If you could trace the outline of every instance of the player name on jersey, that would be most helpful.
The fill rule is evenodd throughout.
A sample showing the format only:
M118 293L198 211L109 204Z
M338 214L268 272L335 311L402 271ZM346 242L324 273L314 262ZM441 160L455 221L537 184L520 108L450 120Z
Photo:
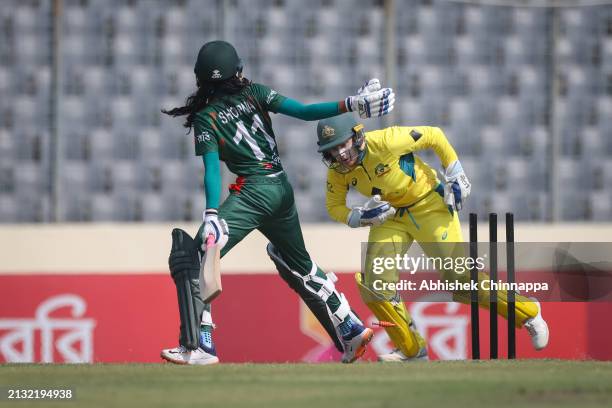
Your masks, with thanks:
M245 101L241 103L230 107L223 110L219 112L218 117L222 124L227 124L230 120L233 121L239 119L240 115L250 114L255 111L256 111L256 107L249 101Z

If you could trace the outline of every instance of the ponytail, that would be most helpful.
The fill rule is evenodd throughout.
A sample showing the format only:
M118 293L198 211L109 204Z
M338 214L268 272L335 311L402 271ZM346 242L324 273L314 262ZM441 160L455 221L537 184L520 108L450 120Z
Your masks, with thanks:
M219 82L198 81L198 89L186 99L184 107L176 107L169 110L163 109L160 112L175 117L188 115L183 125L186 129L191 129L197 113L204 109L213 99L222 97L226 95L232 95L240 92L240 91L252 83L248 79L241 76L233 76L232 78Z

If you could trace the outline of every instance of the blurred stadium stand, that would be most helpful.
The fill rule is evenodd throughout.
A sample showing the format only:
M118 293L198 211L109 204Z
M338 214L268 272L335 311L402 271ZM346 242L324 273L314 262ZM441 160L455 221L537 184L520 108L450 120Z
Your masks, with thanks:
M203 204L203 166L193 154L193 141L181 125L182 121L160 114L160 108L179 105L194 90L193 63L200 45L226 32L244 60L246 77L276 88L281 93L304 102L336 100L351 94L371 75L384 79L384 0L225 0L63 0L61 117L63 146L59 180L64 188L59 215L65 221L199 221ZM474 187L462 217L472 210L484 215L489 211L513 211L518 221L550 220L550 130L554 123L560 130L559 176L561 221L612 221L612 5L555 8L559 21L558 36L553 38L552 9L541 7L508 7L433 0L396 1L397 108L390 119L394 124L441 126L456 148ZM51 176L52 0L3 0L0 9L0 222L44 222L53 220L50 199L53 180ZM302 221L328 221L324 203L326 171L316 151L314 124L276 115L273 120L283 163L295 188ZM553 67L558 74L559 86L551 118ZM382 120L368 120L366 128L383 127Z

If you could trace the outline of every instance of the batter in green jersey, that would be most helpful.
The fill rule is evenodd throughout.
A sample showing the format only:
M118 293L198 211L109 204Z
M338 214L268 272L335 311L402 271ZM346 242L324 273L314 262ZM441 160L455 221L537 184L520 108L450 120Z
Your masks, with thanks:
M181 316L180 347L162 350L162 357L171 362L183 364L211 364L219 361L212 339L213 324L210 305L203 303L199 295L200 288L193 284L198 265L191 265L198 256L193 256L194 248L202 253L205 249L204 241L212 235L223 256L249 233L257 228L270 241L267 251L283 279L298 293L321 323L343 355L342 362L352 362L362 355L373 334L372 330L363 326L346 299L335 287L333 274L326 274L310 257L305 247L294 199L293 190L283 170L269 113L280 113L304 120L317 120L356 110L362 118L384 115L393 109L394 95L389 87L371 93L363 89L341 101L304 105L266 86L251 82L242 75L242 63L232 45L223 41L212 41L200 48L195 67L197 91L187 99L185 106L162 112L175 116L187 116L185 127L194 130L196 156L202 156L205 169L204 185L206 200L203 222L194 240L183 231L173 233L173 247L170 258L170 270L177 286ZM236 183L231 185L229 197L220 205L220 160L224 161L230 170L238 176ZM194 322L201 323L199 343L191 341L189 334Z

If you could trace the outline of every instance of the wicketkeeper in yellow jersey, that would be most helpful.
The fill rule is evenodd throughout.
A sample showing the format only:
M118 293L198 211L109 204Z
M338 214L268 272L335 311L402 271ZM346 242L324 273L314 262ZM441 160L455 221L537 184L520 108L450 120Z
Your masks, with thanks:
M385 329L396 348L392 353L379 356L379 361L405 361L428 358L426 344L414 325L397 291L375 290L373 281L398 282L399 276L397 269L386 270L382 275L372 273L372 260L391 246L396 253L405 252L416 239L429 257L454 256L458 247L451 244L464 242L457 213L470 193L471 185L459 162L457 154L440 128L423 126L411 127L395 126L367 133L350 113L319 121L317 128L319 150L323 155L323 161L328 165L326 206L330 217L351 227L370 227L364 274L358 273L356 279L362 298L378 320L392 323ZM548 344L548 327L542 317L540 303L516 294L516 325L528 329L535 349L542 349ZM438 179L435 171L414 153L424 149L433 149L444 167L443 182ZM346 198L350 185L369 198L362 207L347 208ZM507 318L507 292L498 290L498 313ZM482 307L488 307L489 292L480 289L479 300ZM366 84L360 91L367 92L379 88L378 80ZM454 293L454 300L469 303L469 295ZM444 276L448 271L439 271Z

